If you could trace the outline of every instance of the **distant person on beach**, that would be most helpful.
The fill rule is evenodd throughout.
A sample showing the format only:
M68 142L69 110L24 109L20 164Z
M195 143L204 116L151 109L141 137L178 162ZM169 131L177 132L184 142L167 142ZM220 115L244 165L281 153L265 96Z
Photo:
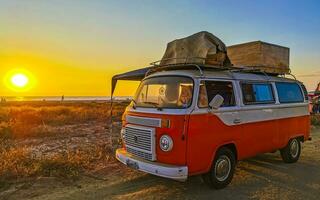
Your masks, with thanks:
M7 100L3 97L1 97L1 103L5 103L6 101Z
M61 100L62 101L64 101L64 95L62 95Z

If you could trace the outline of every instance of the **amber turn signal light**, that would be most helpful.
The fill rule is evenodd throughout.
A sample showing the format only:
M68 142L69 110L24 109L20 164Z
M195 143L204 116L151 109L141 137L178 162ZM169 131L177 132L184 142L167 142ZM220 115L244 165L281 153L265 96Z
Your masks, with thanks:
M164 128L170 128L170 120L168 119L162 119L161 122L161 127Z

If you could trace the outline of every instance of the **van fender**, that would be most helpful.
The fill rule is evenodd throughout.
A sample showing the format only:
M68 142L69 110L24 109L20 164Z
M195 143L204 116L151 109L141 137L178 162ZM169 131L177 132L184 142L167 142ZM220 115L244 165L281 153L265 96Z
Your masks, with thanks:
M235 148L233 149L235 152L236 161L238 161L238 151L237 146L235 141L227 141L229 142L225 142L218 146L214 149L213 150L210 162L205 171L208 172L209 172L212 166L212 164L214 160L216 153L219 149L226 146L227 147L231 145Z
M307 135L301 134L293 134L295 135L290 135L288 136L286 141L282 141L281 145L278 147L280 149L285 148L288 144L291 139L297 138L302 142L306 141L307 140L309 139L305 136Z
M287 145L288 143L291 139L297 138L302 142L306 141L308 139L304 137L306 136L303 134L296 134L294 135L290 135L289 139L288 137Z

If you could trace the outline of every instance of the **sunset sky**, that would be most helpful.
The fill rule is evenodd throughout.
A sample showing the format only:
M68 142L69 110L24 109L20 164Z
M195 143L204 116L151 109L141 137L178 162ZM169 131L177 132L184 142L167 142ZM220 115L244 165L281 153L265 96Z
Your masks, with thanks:
M278 1L274 0L266 1L233 1L229 0L223 1L188 1L184 0L176 1L165 0L161 1L141 0L90 1L42 0L0 0L0 96L46 96L50 95L83 96L106 96L110 94L110 80L113 75L146 66L151 62L160 59L164 52L167 42L204 30L211 32L220 38L228 45L256 40L260 40L289 47L291 51L290 62L292 71L300 80L304 82L309 90L314 90L320 78L320 1ZM16 90L8 85L8 75L21 72L28 74L31 86L24 90ZM137 85L125 82L121 82L115 95L132 95Z

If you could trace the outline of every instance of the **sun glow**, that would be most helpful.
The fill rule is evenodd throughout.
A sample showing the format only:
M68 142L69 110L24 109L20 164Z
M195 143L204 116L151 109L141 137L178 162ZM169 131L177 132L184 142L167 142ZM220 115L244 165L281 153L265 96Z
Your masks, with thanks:
M12 76L11 81L11 82L14 86L19 87L21 88L26 86L27 85L29 81L28 77L24 74L16 74Z
M6 86L12 91L17 92L26 92L30 90L34 85L35 84L35 80L31 73L23 69L14 69L16 70L12 70L6 74L4 81Z

